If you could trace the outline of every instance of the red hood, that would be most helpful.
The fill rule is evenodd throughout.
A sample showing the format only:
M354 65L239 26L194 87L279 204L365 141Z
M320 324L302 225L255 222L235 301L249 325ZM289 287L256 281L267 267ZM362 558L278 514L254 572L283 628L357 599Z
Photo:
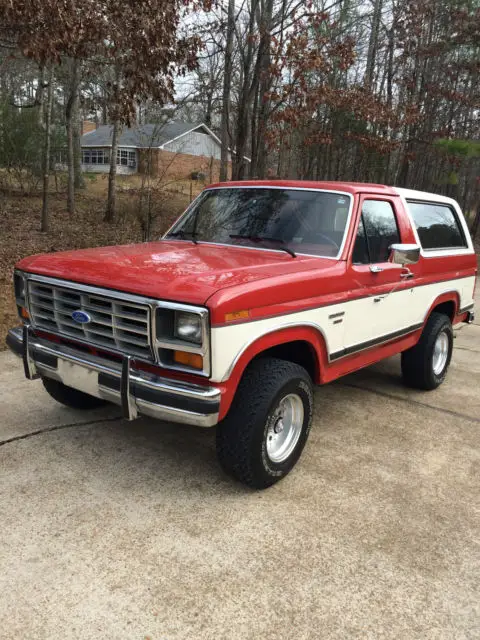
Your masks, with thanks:
M253 250L237 246L225 246L187 243L183 241L162 241L151 243L106 247L38 255L25 258L17 264L18 268L29 272L166 300L198 304L204 304L211 295L223 288L246 284L260 279L307 270L323 262L331 266L331 261L303 256L294 259L285 252Z

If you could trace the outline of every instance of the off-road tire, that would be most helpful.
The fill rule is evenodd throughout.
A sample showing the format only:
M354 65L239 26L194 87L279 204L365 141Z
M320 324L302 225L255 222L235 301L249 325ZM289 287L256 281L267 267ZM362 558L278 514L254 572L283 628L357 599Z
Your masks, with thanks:
M58 402L68 407L80 410L90 410L102 407L108 403L104 400L90 395L68 386L67 386L60 382L49 378L42 378L42 382L49 395Z
M255 489L264 489L274 484L287 475L297 462L307 441L312 421L313 407L313 391L311 378L304 368L296 364L279 359L266 357L254 361L246 370L239 384L234 400L227 416L217 427L216 441L217 457L225 472L241 482ZM279 402L288 394L295 394L300 397L303 405L303 422L298 440L293 450L287 458L279 463L274 463L269 457L266 446L267 433Z
M432 390L438 387L444 380L447 373L451 358L453 346L453 332L451 323L449 318L444 314L436 312L432 312L425 326L419 341L415 346L402 353L401 358L401 363L403 379L406 385L416 389L427 390ZM436 374L433 367L434 347L438 336L443 330L449 339L448 356L444 368L439 374Z

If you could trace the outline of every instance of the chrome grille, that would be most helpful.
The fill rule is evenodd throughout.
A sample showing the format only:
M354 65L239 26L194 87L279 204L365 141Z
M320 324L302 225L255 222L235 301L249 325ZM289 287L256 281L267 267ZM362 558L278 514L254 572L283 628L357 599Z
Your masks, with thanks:
M111 349L130 355L135 355L150 359L153 357L150 338L150 310L148 305L139 304L98 294L88 293L70 288L29 280L29 305L32 322L35 327L87 342L106 349ZM81 324L73 320L72 315L73 311L83 311L90 316L91 322Z

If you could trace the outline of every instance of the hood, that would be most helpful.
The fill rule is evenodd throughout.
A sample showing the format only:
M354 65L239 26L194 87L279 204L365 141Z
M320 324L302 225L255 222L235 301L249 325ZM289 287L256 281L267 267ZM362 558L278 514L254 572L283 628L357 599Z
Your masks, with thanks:
M247 284L260 279L306 270L324 261L320 258L301 256L293 258L286 253L278 251L264 251L235 246L196 244L183 241L168 241L106 247L38 255L26 258L17 263L17 268L28 272L160 299L202 305L215 293L224 288Z

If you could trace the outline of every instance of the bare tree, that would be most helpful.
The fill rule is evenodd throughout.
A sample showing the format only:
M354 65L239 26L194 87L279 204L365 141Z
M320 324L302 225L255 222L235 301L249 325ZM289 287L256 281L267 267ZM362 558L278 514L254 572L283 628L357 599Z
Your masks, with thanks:
M105 222L113 222L115 218L116 206L116 185L117 163L118 140L120 125L119 120L116 116L113 121L112 132L112 141L111 148L110 165L108 181L108 193L105 214L104 218Z
M368 51L366 63L365 78L365 83L368 88L371 88L373 82L378 46L379 30L383 5L383 0L374 0L374 6L372 18L372 24L370 32Z
M43 196L41 220L41 232L49 232L49 211L48 207L49 191L50 163L51 133L51 124L54 84L54 73L53 66L50 66L48 73L48 80L47 97L45 113L45 138L44 147L43 170Z
M68 62L69 70L68 95L65 112L66 120L67 142L67 168L68 172L67 193L67 209L70 214L73 214L75 210L75 174L76 170L75 157L75 117L78 117L79 72L79 61L75 58Z
M234 0L228 0L227 24L224 65L223 97L222 102L222 109L221 132L220 136L221 144L220 182L228 179L228 162L230 142L229 130L230 100L233 61L232 56L235 25L235 4Z

